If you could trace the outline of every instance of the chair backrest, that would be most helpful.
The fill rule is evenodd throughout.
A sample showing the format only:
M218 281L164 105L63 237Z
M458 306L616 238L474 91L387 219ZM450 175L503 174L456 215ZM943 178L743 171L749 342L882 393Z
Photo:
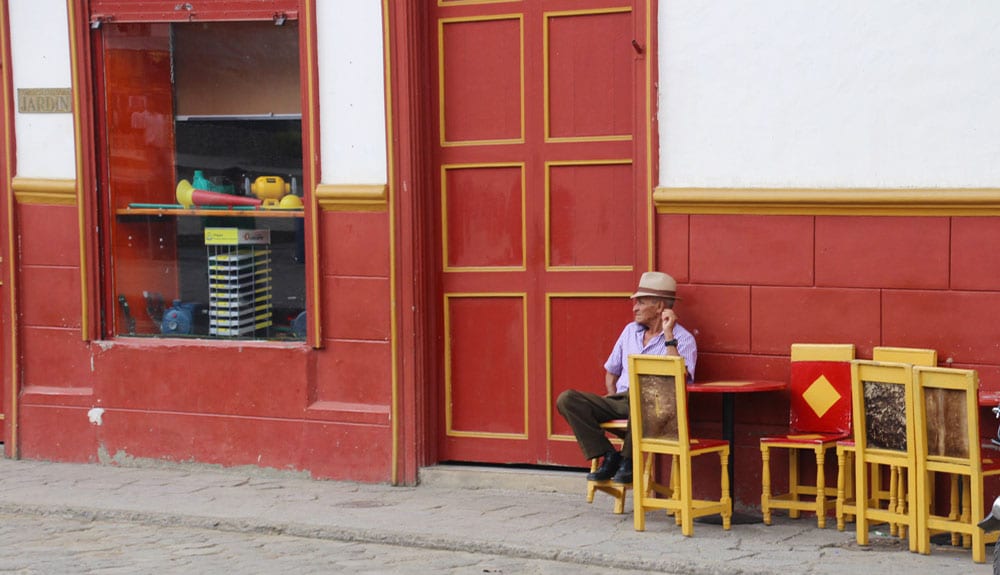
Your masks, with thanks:
M975 370L929 367L914 367L915 397L914 401L917 453L918 460L928 463L929 470L947 471L950 466L965 467L977 475L981 467L979 435L978 375Z
M901 363L907 363L917 366L927 366L932 367L937 366L937 351L933 349L878 346L873 348L873 361Z
M628 358L630 377L630 419L633 444L634 457L639 457L640 452L683 453L690 450L687 411L686 372L683 357L648 355L633 355Z
M855 346L851 344L792 344L791 349L791 370L789 427L794 433L849 433L851 429L851 389L850 362L855 356Z
M860 455L864 451L903 454L913 457L914 437L912 378L913 366L906 363L896 363L855 360L851 364L855 447Z

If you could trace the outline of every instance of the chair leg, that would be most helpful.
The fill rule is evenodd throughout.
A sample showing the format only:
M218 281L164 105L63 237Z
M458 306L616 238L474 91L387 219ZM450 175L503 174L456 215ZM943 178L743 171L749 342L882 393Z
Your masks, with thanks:
M721 490L721 498L720 502L723 508L721 515L723 529L727 531L731 529L732 506L731 487L729 480L729 474L728 463L729 457L727 453L720 452L721 482L720 480Z
M789 475L789 496L791 501L795 502L799 502L799 471L798 450L790 449L788 457ZM797 509L789 509L789 518L798 519L802 513Z
M761 445L762 461L762 484L761 507L764 525L772 525L771 509L770 505L771 489L770 467L769 460L769 449L767 445ZM728 482L728 475L725 480Z
M961 512L959 498L959 475L952 473L950 476L950 499L949 520L954 521L958 519ZM951 544L958 547L961 543L961 534L953 531L951 534Z
M594 481L588 481L587 485L586 500L588 504L593 502L596 490L596 485ZM590 471L592 473L596 471L598 466L596 457L595 459L591 460Z
M825 461L825 452L821 445L815 450L817 472L816 483L816 492L815 501L816 505L817 525L820 529L825 528L826 514L826 500L825 471L824 467Z
M962 486L962 511L960 519L964 523L972 524L971 513L971 483L966 476L961 476ZM963 533L962 540L964 548L970 548L972 544L972 538L968 533Z
M645 514L644 499L650 491L650 484L652 464L652 458L648 459L640 456L633 458L633 504L634 526L635 531L645 531Z
M838 470L837 485L837 496L835 512L837 520L837 527L839 531L844 531L846 524L843 507L845 499L846 461L846 451L837 447Z
M897 472L897 478L898 484L897 491L897 499L896 512L900 514L906 514L909 503L907 499L915 495L908 492L906 480L909 472L905 469L899 468ZM897 534L901 539L907 537L908 532L907 525L898 523ZM909 530L911 538L914 535L913 530Z
M898 508L899 492L899 487L900 483L898 481L899 469L895 466L890 466L889 485L889 496L888 509L893 510ZM899 525L894 522L890 522L890 535L895 536L901 536L899 532Z

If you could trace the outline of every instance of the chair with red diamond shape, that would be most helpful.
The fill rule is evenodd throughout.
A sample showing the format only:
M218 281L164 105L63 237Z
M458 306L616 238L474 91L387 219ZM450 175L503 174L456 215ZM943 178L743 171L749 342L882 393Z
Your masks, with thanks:
M818 527L824 528L827 511L836 508L836 487L827 487L825 477L826 453L835 447L837 441L849 437L851 432L851 381L850 362L856 357L854 344L793 344L791 348L791 368L789 430L786 434L763 437L760 441L762 457L762 486L761 507L764 523L771 525L773 509L787 509L791 518L798 518L802 510L816 512ZM789 480L787 493L772 496L770 462L772 449L786 449L788 453ZM799 457L804 450L815 454L816 474L814 481L806 483L800 470Z

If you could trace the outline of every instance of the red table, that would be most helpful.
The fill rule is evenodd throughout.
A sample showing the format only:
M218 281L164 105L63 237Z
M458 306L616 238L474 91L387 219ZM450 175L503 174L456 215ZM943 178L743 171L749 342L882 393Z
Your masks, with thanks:
M978 401L980 406L985 407L995 407L1000 405L1000 390L986 390L980 389L978 395Z
M735 446L735 394L748 393L780 391L788 388L788 383L784 381L762 380L730 380L728 381L715 381L700 383L690 383L686 386L689 393L721 393L723 408L722 422L723 426L723 439L727 440L730 446L728 471L730 488L733 504L735 502L734 464ZM745 518L738 523L756 522L752 519ZM737 523L735 513L732 522Z

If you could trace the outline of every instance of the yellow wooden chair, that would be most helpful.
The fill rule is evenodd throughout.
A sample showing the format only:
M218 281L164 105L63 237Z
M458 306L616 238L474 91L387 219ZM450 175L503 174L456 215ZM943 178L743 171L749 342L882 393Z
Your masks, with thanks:
M709 515L721 514L723 529L730 530L732 510L728 472L729 444L724 440L691 439L689 432L685 366L682 358L669 356L634 355L629 357L630 385L630 420L635 484L633 490L635 531L645 531L645 516L649 509L664 509L673 513L685 536L693 535L693 518ZM693 499L692 457L711 453L718 454L721 470L719 500ZM653 477L655 457L648 457L656 454L666 454L677 458L676 473L671 473L671 481L678 486L673 490L656 483Z
M610 480L597 481L593 480L587 480L587 502L592 503L597 491L611 495L614 500L613 513L618 514L623 514L626 495L631 484L614 483ZM628 419L619 419L606 422L600 425L607 433L619 439L612 439L613 443L621 443L620 439L628 428ZM593 458L591 462L591 473L596 472L599 465L599 458Z
M762 437L760 441L762 460L762 484L761 507L764 523L770 525L772 509L788 509L790 517L797 518L802 510L815 512L819 529L825 527L826 512L837 507L837 488L826 486L825 475L826 453L834 447L837 441L848 437L851 432L850 360L855 358L854 344L793 344L791 348L791 371L789 432L781 435ZM771 495L770 457L772 449L788 449L789 485L787 494ZM809 451L815 456L816 474L814 480L807 483L800 474L798 457L801 451Z
M853 496L854 488L853 480L854 448L853 438L837 441L836 453L838 460L837 502L836 513L838 530L844 531L847 521L853 518L855 507ZM878 346L873 348L873 361L882 362L890 362L932 367L937 366L937 351L933 349L901 347ZM896 467L889 470L889 488L882 488L882 470L878 465L869 470L870 488L873 497L885 501L890 505L899 508L901 499L904 506L906 500L905 483L906 479ZM898 525L892 524L890 528L890 534L906 536L898 532ZM957 489L957 482L953 482L953 489Z
M858 545L868 545L870 524L878 523L898 524L909 533L909 550L917 551L917 504L904 505L902 509L897 505L886 505L872 493L870 477L867 471L874 465L894 466L906 475L906 493L916 493L916 472L912 364L854 360L851 365L853 406L853 428L855 456L855 487L856 537Z
M1000 475L1000 460L995 451L982 449L979 428L978 375L974 370L944 368L916 367L914 373L917 484L918 548L921 553L929 554L931 533L938 531L964 534L970 540L973 561L980 563L986 560L985 543L998 539L996 532L987 536L977 524L985 509L983 477ZM932 513L933 483L932 477L934 472L945 472L962 478L963 505L961 511L955 508L957 501L952 497L952 508L948 516Z

